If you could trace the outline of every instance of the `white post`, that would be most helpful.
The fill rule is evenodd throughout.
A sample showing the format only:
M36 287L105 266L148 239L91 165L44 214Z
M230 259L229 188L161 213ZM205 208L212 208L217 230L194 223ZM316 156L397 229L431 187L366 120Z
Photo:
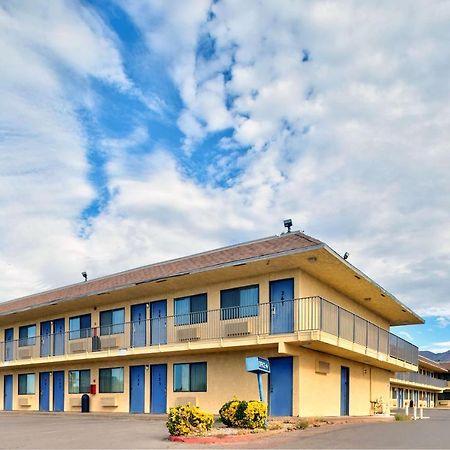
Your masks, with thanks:
M421 407L420 410L420 419L423 419L423 407Z
M407 404L405 407L405 415L408 416L409 414L409 407Z
M413 411L413 416L414 420L417 420L417 408L418 407L414 406Z

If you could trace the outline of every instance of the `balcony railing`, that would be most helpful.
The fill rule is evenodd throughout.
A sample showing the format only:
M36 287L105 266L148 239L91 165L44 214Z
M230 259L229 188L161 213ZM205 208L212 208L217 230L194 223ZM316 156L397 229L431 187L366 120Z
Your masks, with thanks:
M84 353L89 353L119 349L127 349L151 346L159 346L192 342L235 339L256 336L265 336L296 333L308 331L322 331L351 343L357 344L367 351L377 352L417 366L418 348L370 322L320 297L307 297L298 299L225 308L172 316L166 316L131 322L103 325L97 327L49 334L4 342L0 346L0 362L12 361Z
M418 373L404 372L399 372L395 374L395 379L410 382L436 387L441 389L446 388L448 384L447 380L437 379L439 378L434 378L430 376Z

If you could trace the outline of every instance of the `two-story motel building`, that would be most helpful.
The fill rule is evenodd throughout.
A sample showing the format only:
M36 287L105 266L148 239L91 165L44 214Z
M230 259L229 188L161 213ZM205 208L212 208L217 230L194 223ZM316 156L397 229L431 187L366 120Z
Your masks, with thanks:
M299 232L292 232L147 266L21 298L0 304L0 334L5 338L0 347L0 409L27 411L80 411L80 397L89 392L91 412L165 413L169 407L190 401L215 414L222 404L234 396L245 399L258 399L256 376L245 371L245 356L260 356L271 359L271 374L264 379L270 414L307 416L370 415L377 399L389 403L391 378L394 372L417 371L418 348L389 332L391 325L424 323L420 317L323 243Z

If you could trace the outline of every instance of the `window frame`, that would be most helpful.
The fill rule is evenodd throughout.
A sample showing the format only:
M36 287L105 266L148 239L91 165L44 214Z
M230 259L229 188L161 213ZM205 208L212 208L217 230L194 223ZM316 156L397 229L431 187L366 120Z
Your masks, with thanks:
M35 395L36 393L36 374L34 373L26 373L24 374L18 374L18 395ZM22 377L26 377L26 392L21 392L21 383L20 381ZM32 392L27 389L31 386L27 378L32 376L33 377L32 390Z
M259 316L260 294L260 284L252 284L250 285L240 286L232 288L224 289L220 291L220 320L230 320L242 318L255 317ZM257 292L257 300L255 304L249 305L242 305L241 292L247 289L252 289L256 288ZM223 299L224 294L228 294L229 293L237 293L239 296L239 304L237 305L227 307L223 307L224 297ZM246 311L247 307L249 309Z
M19 339L18 346L21 347L32 346L36 344L36 333L37 329L36 324L30 324L28 325L20 326L19 329ZM30 335L28 330L34 328L34 335ZM27 330L27 335L25 336L21 336L23 330Z
M207 361L199 362L175 363L173 365L173 392L208 392L208 381L207 383L208 378L207 373ZM189 366L189 390L180 389L176 389L176 367L180 367L183 366ZM204 382L204 389L200 389L200 390L192 388L192 378L193 380L192 371L192 367L198 367L203 365L204 369L204 373L205 377Z
M73 370L68 370L68 393L71 394L81 394L90 393L91 377L91 370L89 369L75 369ZM86 389L88 390L81 390L82 383L81 382L81 373L85 373L87 372L88 373L89 383L87 388ZM76 392L71 389L71 374L74 374L72 373L77 373L77 377L78 389Z
M125 383L124 377L125 375L124 367L122 365L122 367L100 368L99 371L99 393L110 393L108 394L124 393ZM114 370L121 370L122 376L121 382L122 386L121 385L121 390L113 390L112 387L112 371ZM101 374L105 372L103 371L111 371L110 380L110 382L111 390L106 390L102 389L102 378Z
M85 339L91 337L92 324L92 320L91 313L85 313L87 314L82 314L75 316L69 318L69 340ZM81 328L82 319L88 317L89 317L89 327ZM73 322L71 321L79 320L79 328L74 330L73 331L71 326Z
M99 315L99 322L100 336L106 336L118 334L125 334L125 307L121 307L117 308L101 311ZM111 323L107 325L102 325L102 318L107 314L111 314ZM117 323L114 322L114 313L116 313L120 311L123 315L122 321Z
M207 323L208 319L208 297L207 293L201 293L182 297L174 298L174 325L177 326L190 325L194 324ZM189 305L189 313L177 313L177 304L181 304L182 301L187 301ZM197 311L193 311L193 302L199 299L204 299L205 304L205 308Z

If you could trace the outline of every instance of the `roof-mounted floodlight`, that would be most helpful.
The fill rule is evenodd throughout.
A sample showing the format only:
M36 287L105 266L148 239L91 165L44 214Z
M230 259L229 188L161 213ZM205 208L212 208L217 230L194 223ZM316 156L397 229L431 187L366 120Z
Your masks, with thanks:
M291 228L293 225L293 224L291 219L288 219L284 220L284 227L288 229L287 233L291 232Z

